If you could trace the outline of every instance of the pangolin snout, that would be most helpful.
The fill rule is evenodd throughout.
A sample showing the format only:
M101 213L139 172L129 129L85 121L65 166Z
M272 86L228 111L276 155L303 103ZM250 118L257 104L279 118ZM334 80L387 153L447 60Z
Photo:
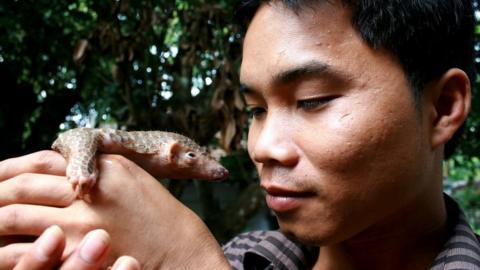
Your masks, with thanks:
M214 180L224 180L229 177L229 171L226 169L222 167L215 170L213 176L214 176Z

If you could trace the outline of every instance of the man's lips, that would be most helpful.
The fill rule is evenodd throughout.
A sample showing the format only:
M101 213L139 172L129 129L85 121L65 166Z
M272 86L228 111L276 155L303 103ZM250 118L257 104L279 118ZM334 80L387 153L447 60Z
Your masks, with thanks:
M310 197L314 194L310 192L299 191L282 187L276 186L266 186L262 185L262 188L267 192L266 198L266 202L269 208L278 213L281 212L285 212L293 210L296 208L300 207L303 202L309 197Z
M266 192L268 194L273 196L292 197L304 197L310 195L311 195L311 193L303 191L298 191L296 190L278 186L271 186L262 185L262 187Z

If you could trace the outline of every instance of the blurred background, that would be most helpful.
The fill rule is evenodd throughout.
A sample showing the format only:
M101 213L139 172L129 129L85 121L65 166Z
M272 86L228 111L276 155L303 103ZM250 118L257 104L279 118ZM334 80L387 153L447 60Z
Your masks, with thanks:
M0 160L48 148L59 132L74 127L109 127L133 130L162 130L179 132L208 147L232 173L230 179L223 183L206 183L199 181L162 181L172 193L199 214L222 243L241 231L276 227L274 216L266 209L256 173L246 153L246 133L248 118L239 89L238 77L243 29L235 24L234 15L238 0L144 0L140 1L118 0L99 1L89 0L1 0L0 8ZM480 109L477 78L475 88L473 110L455 155L444 164L445 191L454 196L464 209L477 232L480 232ZM479 4L475 3L476 17L480 18ZM480 37L480 24L475 33ZM475 46L476 52L480 51L480 43ZM480 55L474 60L480 65Z

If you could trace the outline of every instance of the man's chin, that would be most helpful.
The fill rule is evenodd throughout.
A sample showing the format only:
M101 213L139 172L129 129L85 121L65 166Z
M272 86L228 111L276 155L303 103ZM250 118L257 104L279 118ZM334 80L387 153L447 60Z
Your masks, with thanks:
M293 241L309 246L313 246L318 247L328 245L335 243L333 235L328 233L322 233L321 230L317 230L304 228L298 228L297 226L293 227L282 224L279 220L280 230L285 236Z

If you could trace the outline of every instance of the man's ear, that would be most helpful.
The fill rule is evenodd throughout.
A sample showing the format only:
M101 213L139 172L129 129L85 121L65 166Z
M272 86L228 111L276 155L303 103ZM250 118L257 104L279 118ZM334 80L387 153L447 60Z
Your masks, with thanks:
M445 144L451 139L457 130L459 129L466 119L470 110L471 104L471 87L469 79L465 72L457 68L454 68L449 70L432 86L430 100L432 108L430 118L432 125L431 144L433 149Z

